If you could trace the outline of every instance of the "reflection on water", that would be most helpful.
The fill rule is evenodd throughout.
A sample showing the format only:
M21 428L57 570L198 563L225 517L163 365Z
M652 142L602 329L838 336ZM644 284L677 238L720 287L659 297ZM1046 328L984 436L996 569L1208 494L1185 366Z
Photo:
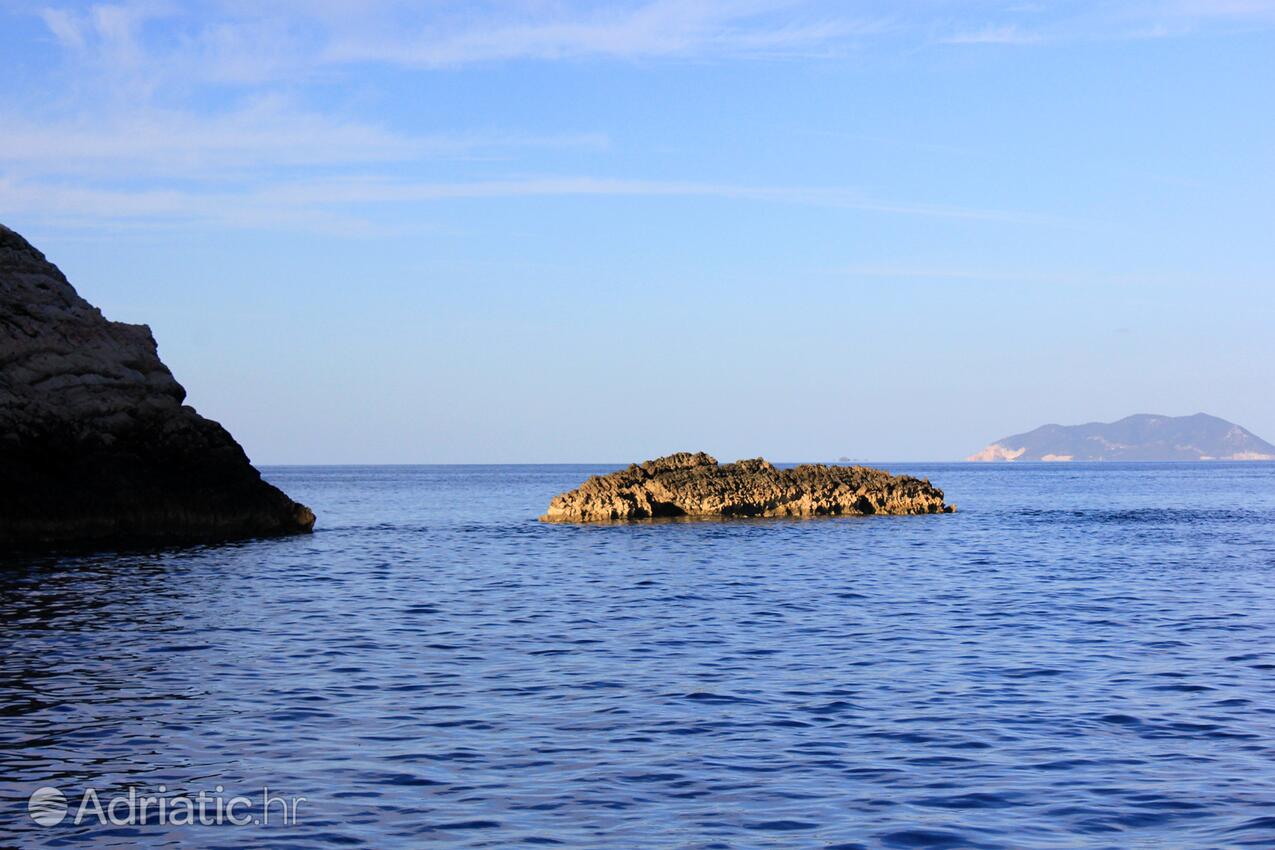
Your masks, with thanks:
M28 560L0 573L0 845L121 847L506 847L521 844L582 847L938 847L1041 848L1275 846L1275 464L892 468L931 476L962 509L950 516L578 527L535 523L550 497L598 469L575 467L288 468L267 475L320 513L321 529L311 537L159 552ZM27 797L41 785L60 787L75 804L84 788L195 793L259 794L262 786L305 799L295 826L39 826L26 814Z

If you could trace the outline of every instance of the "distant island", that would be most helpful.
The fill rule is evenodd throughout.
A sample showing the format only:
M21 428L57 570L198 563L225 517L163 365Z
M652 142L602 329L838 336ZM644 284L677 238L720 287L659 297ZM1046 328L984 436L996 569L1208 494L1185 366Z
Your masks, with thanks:
M1191 416L1174 417L1151 414L1136 414L1112 423L1092 423L1070 426L1052 424L995 441L966 460L986 462L1039 461L1275 461L1275 447L1239 425L1214 416L1199 413Z

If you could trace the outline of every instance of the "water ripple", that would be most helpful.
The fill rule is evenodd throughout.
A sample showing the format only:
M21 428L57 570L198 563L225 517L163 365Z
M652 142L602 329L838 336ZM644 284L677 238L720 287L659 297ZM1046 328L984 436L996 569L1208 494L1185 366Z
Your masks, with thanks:
M1080 848L1275 847L1275 465L927 466L963 510L952 516L590 527L541 526L532 519L551 496L599 469L580 467L290 468L267 473L322 516L319 532L309 538L20 562L0 574L0 789L4 846L393 848L542 846L586 848ZM250 796L263 786L306 798L296 826L35 825L26 798L39 786L192 793L218 785Z

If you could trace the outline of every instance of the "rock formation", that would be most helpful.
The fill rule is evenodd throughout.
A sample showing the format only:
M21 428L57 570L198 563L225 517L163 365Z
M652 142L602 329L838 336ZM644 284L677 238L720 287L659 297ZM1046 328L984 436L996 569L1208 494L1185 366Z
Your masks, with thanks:
M0 548L208 541L311 531L315 514L264 481L228 432L182 404L186 393L158 357L156 342L147 326L112 322L76 293L63 274L21 236L0 224Z
M1173 417L1140 413L1108 424L1096 422L1072 426L1046 425L1029 432L1002 438L966 459L970 461L994 462L1031 461L1140 461L1144 462L1225 460L1232 461L1275 461L1275 447L1238 425L1202 412L1191 416Z
M793 517L850 515L951 513L956 507L944 504L944 493L926 481L861 466L802 465L791 469L779 469L761 458L722 465L705 453L678 453L602 476L592 477L577 489L554 497L541 522L602 522L677 517Z

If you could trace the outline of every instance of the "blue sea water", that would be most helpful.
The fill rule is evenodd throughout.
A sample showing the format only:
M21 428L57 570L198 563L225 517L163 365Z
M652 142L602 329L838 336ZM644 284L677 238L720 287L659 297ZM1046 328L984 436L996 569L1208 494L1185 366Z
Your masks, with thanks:
M393 848L542 846L580 848L1218 848L1275 846L1275 464L892 465L891 471L928 475L961 508L955 515L682 523L580 527L536 523L550 497L608 466L268 468L266 475L321 516L314 536L160 552L33 559L0 572L0 846ZM171 797L224 788L226 795L303 797L294 825L72 824L84 788L105 799L130 787ZM28 816L27 799L41 785L63 790L73 810L58 826L39 826Z

